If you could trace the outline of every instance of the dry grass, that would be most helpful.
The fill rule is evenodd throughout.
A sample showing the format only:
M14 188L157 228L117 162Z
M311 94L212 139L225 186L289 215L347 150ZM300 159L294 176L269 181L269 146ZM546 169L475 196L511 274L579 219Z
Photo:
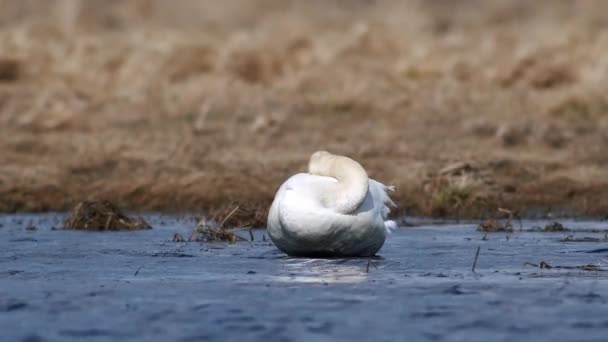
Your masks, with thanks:
M229 229L227 227L227 223L239 210L238 206L229 211L219 222L217 216L210 220L205 218L201 219L198 223L197 226L191 235L188 241L213 242L229 242L233 243L239 241L245 241L245 239L235 234L234 231L241 228Z
M362 162L372 177L396 186L400 213L443 216L482 217L502 206L522 213L565 210L582 215L605 215L608 211L608 93L608 59L607 2L599 0L540 2L520 0L388 1L311 1L249 0L217 2L183 0L175 4L160 0L84 1L76 9L66 0L33 1L3 0L0 16L0 211L66 210L74 203L91 198L107 198L123 208L153 210L189 210L223 212L235 205L250 209L231 225L263 225L267 209L279 184L291 174L305 169L308 156L318 148L346 154ZM454 164L471 167L445 171Z
M64 223L64 229L87 230L132 230L149 229L152 227L142 218L131 218L127 216L111 203L107 201L85 201L77 204L70 212Z

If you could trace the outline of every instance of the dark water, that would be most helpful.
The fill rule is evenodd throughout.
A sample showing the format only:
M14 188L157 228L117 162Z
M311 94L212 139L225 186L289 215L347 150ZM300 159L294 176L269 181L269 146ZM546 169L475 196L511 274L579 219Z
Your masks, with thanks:
M608 229L608 222L562 221L566 226L578 232L489 234L486 238L471 225L450 225L403 228L394 232L381 252L382 258L370 265L367 259L316 260L287 258L267 242L261 241L262 231L256 232L256 241L236 244L175 243L170 241L174 232L188 233L195 224L192 220L166 216L149 216L154 230L133 232L103 233L50 230L51 225L60 226L60 215L0 216L0 340L5 341L324 341L436 341L538 340L565 341L606 341L608 334L608 271L608 246L603 233L589 229ZM573 267L593 264L596 270L569 268L542 269L524 264L542 262L555 266ZM477 247L481 247L475 274L471 270ZM525 227L542 226L545 222L527 221ZM26 230L30 220L37 230ZM559 241L571 235L570 242Z

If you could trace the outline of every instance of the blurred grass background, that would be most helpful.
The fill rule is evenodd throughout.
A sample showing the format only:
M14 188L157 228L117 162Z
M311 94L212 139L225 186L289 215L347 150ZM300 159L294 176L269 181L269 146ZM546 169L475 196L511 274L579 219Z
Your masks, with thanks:
M524 212L562 211L588 215L608 214L608 156L605 152L608 145L608 3L604 1L445 0L376 1L368 0L296 1L260 0L204 1L0 0L0 211L64 210L83 199L108 199L120 205L139 210L221 210L239 203L260 225L274 193L286 176L305 169L307 157L318 148L345 154L362 162L373 178L396 185L400 213L441 216L483 216L501 207Z

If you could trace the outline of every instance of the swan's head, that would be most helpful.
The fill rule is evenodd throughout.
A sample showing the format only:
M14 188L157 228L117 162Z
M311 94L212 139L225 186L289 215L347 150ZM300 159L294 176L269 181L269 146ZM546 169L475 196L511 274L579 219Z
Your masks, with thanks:
M326 151L318 151L311 156L308 167L308 172L312 175L331 177L336 179L337 183L330 189L322 193L321 200L327 208L332 208L338 212L345 214L350 213L357 209L362 202L366 197L369 185L368 176L364 168L357 162L347 157L338 155L334 155Z
M333 159L334 155L326 151L318 151L313 153L309 160L308 169L308 173L316 175L329 176L330 171L331 161Z
M308 167L308 173L315 175L333 177L341 181L346 181L351 180L364 182L367 185L367 174L363 167L359 163L352 159L344 156L336 155L330 153L326 151L318 151L311 155Z

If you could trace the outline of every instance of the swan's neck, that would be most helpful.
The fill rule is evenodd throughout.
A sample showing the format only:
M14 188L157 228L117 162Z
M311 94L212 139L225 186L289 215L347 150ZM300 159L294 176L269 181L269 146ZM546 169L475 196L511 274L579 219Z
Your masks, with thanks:
M369 187L369 182L367 173L363 167L358 163L350 158L328 154L316 161L311 161L309 168L309 173L319 175L333 177L339 181L332 186L322 189L320 194L322 203L327 207L331 208L337 212L344 214L349 214L357 210L367 195Z

